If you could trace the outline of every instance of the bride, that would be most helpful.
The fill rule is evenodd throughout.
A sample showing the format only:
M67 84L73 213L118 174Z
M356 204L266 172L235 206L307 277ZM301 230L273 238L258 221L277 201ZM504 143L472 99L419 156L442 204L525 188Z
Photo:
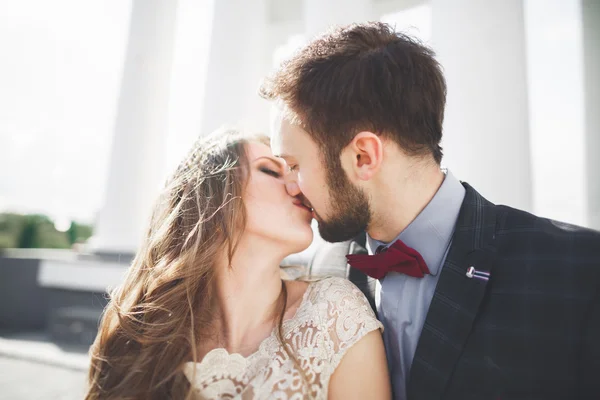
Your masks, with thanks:
M286 170L283 162L273 157L266 138L245 136L235 131L218 131L197 143L168 182L156 205L146 237L130 268L123 284L112 293L92 349L87 399L209 399L224 398L257 399L273 398L280 399L379 399L390 398L390 386L380 324L360 290L342 278L326 278L311 281L283 280L279 266L284 257L305 249L312 241L311 212L300 199L289 196L285 189Z

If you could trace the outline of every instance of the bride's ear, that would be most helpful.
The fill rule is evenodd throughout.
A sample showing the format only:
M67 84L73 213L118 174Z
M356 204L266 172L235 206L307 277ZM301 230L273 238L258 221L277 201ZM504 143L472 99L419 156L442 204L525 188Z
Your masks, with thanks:
M347 173L356 180L361 180L365 181L369 180L380 170L383 159L383 144L381 138L374 133L367 131L362 131L356 135L350 143L343 150L341 155L342 159L342 165L344 165Z

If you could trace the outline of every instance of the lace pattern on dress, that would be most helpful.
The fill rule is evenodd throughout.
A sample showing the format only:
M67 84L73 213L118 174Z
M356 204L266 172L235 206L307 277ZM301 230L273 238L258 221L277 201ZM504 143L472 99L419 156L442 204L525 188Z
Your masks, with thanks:
M295 316L283 324L284 343L295 356L307 379L305 383L299 370L281 346L274 332L261 343L258 350L247 357L236 354L230 354L223 348L214 349L208 353L199 364L185 363L183 370L199 399L261 399L298 400L308 398L326 400L330 378L347 350L368 333L377 329L383 330L383 326L376 318L362 292L350 282L342 278L332 277L310 283Z

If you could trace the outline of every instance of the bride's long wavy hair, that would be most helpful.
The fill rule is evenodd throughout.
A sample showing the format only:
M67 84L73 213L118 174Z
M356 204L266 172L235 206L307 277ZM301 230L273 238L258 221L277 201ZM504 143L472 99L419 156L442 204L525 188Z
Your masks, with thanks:
M180 369L186 361L197 362L197 344L201 342L213 317L210 312L216 259L223 256L223 251L231 259L246 225L246 213L242 198L249 171L249 163L246 152L247 144L254 140L268 145L268 138L261 136L246 136L234 130L220 130L197 143L168 181L155 206L148 231L122 285L112 292L101 321L98 334L90 350L91 358L87 399L185 399L191 396L190 385ZM287 290L282 280L277 334L282 341L282 321L286 306Z

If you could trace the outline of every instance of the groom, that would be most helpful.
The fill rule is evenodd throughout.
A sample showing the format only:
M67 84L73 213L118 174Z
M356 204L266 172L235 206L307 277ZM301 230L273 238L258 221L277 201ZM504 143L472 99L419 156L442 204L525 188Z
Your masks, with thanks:
M348 241L366 231L366 255L349 255L350 275L359 270L365 273L374 291L364 290L374 298L378 314L385 327L384 336L395 399L600 399L600 233L542 218L505 206L492 204L449 171L440 170L442 129L446 94L445 80L431 50L382 23L351 25L328 33L309 43L263 83L261 96L276 101L280 109L272 139L273 152L289 164L288 191L312 206L322 238L330 242ZM338 267L346 271L346 263Z

